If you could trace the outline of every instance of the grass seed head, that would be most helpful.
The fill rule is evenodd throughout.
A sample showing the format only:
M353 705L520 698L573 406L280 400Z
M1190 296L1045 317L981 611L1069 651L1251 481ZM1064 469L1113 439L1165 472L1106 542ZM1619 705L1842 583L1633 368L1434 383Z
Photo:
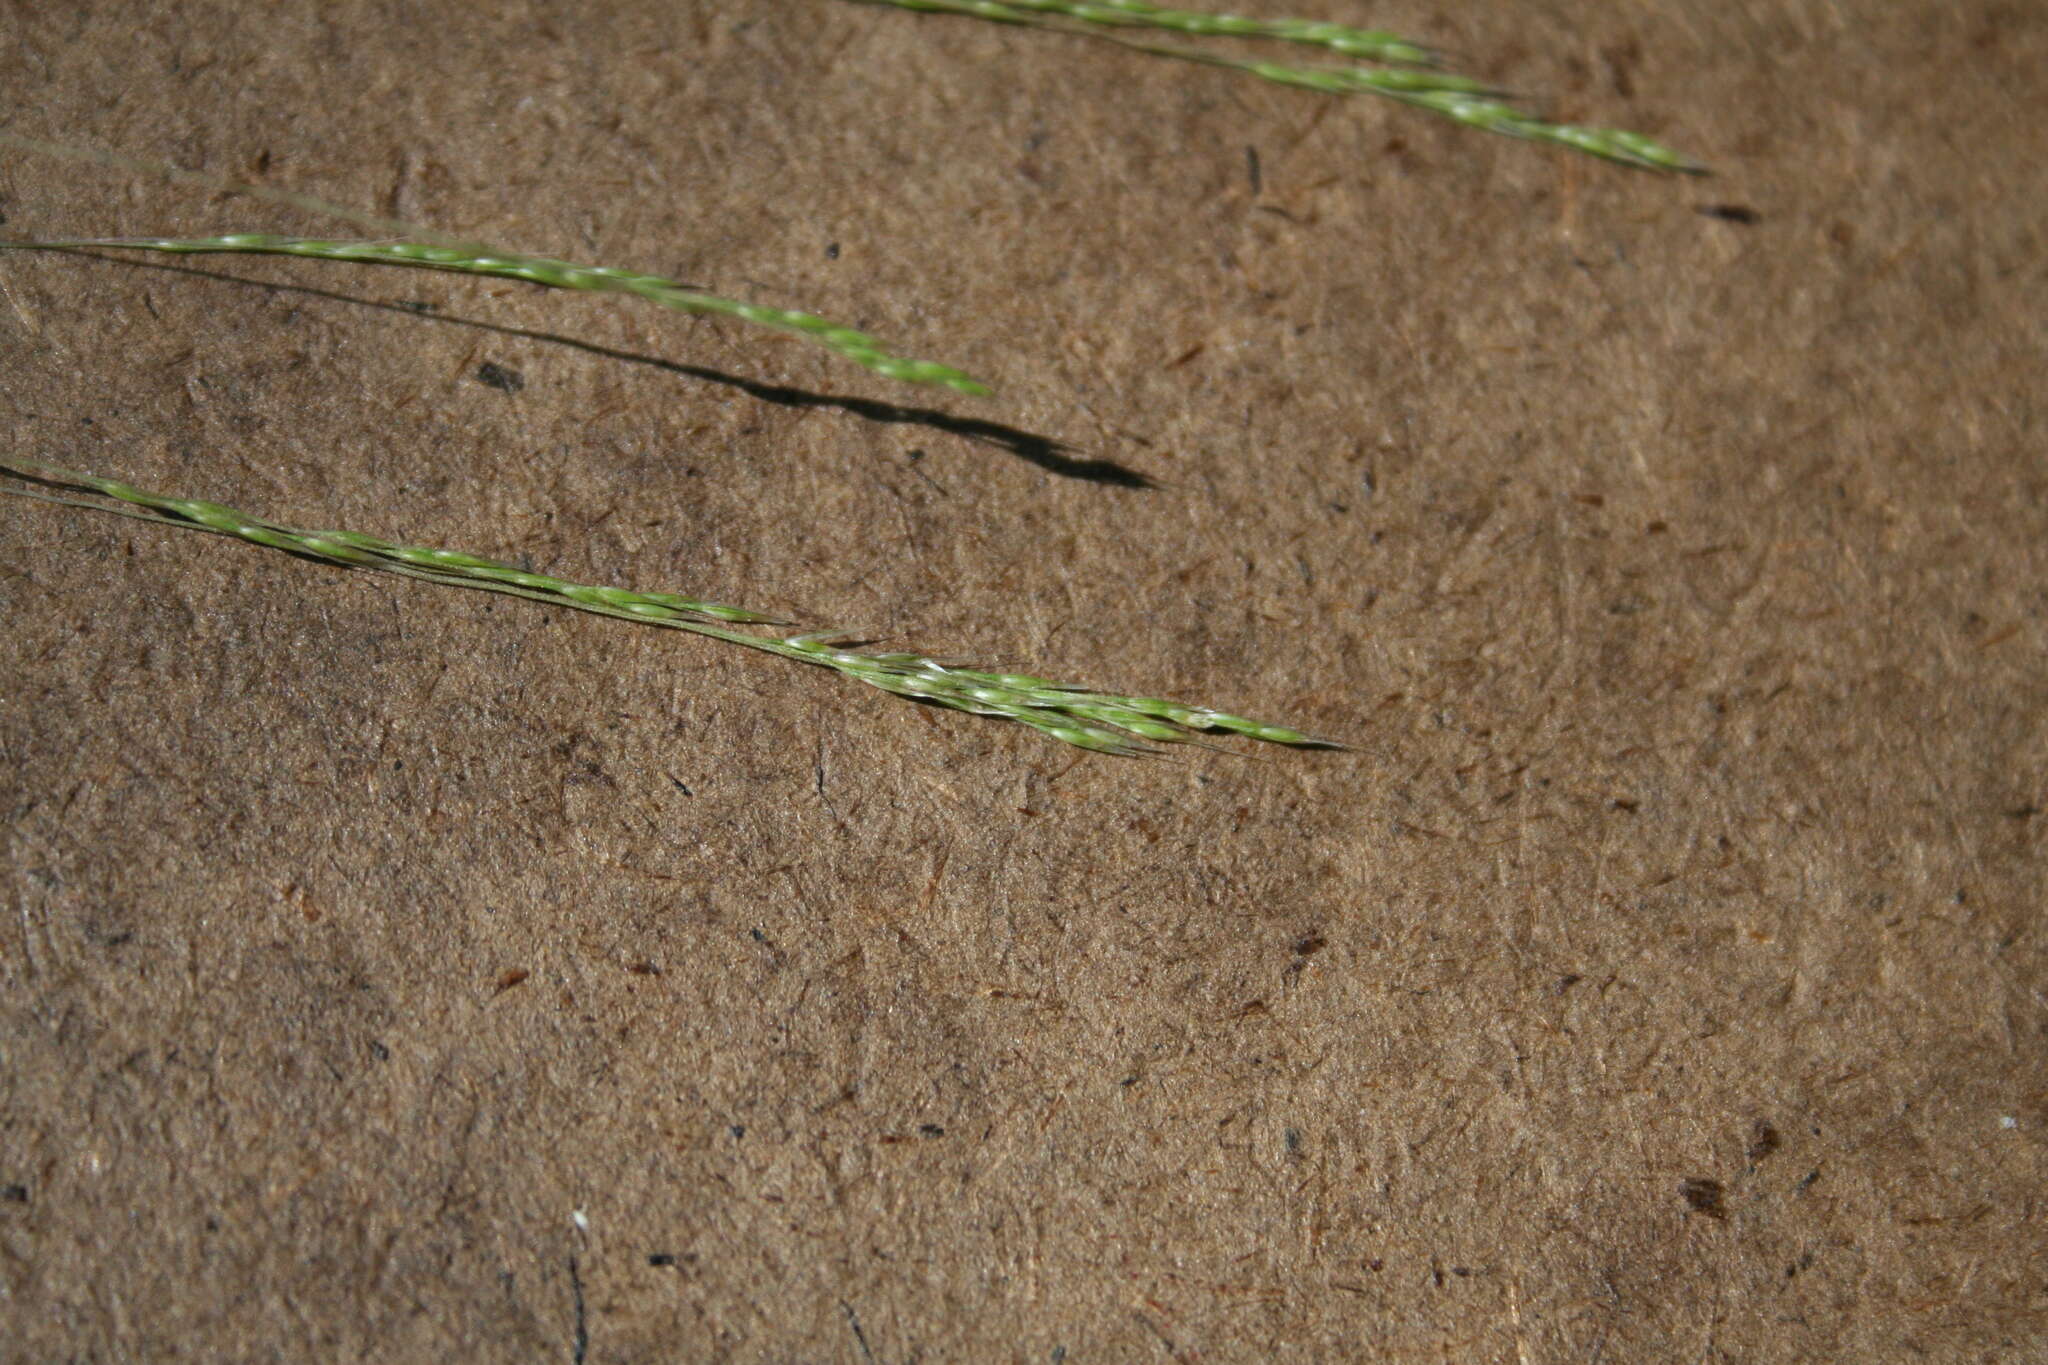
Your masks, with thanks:
M780 626L775 618L752 610L678 595L572 582L465 552L401 543L358 532L297 530L213 502L153 493L119 481L0 453L0 469L31 481L100 495L112 502L86 505L209 532L337 565L394 573L436 584L498 592L685 631L826 668L884 691L952 709L1012 720L1086 751L1125 756L1154 752L1154 744L1194 742L1201 732L1223 731L1294 747L1334 747L1293 729L1162 699L1118 696L1021 673L997 673L958 667L918 652L854 649L834 644L850 634L842 630L754 633L734 626Z
M1334 95L1375 94L1394 99L1474 128L1531 141L1544 141L1620 164L1651 171L1700 173L1704 166L1640 133L1551 123L1514 108L1483 82L1432 70L1436 58L1427 49L1390 34L1315 21L1284 18L1260 19L1164 8L1138 0L858 0L922 12L973 17L1014 26L1095 36L1144 53L1239 71L1275 83ZM1410 69L1324 68L1238 58L1200 47L1155 45L1103 29L1169 31L1185 35L1263 38L1318 46L1351 57L1403 66Z
M0 247L19 249L109 248L176 254L229 253L281 255L312 259L421 268L517 279L547 287L578 291L626 293L678 311L728 316L755 325L800 336L890 379L946 388L968 395L988 395L988 385L950 366L895 355L866 333L808 313L747 303L702 292L661 276L498 251L489 248L410 241L348 241L243 233L196 238L147 237L79 239L0 243Z

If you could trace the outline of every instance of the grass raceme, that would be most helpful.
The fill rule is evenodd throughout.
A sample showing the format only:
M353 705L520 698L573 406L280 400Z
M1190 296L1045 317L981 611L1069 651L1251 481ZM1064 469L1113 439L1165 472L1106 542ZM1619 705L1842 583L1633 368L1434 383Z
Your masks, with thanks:
M0 243L10 249L123 249L175 254L227 253L264 254L431 269L509 278L558 289L624 293L684 312L729 316L745 322L801 336L886 377L905 382L938 386L974 396L991 392L986 384L948 365L896 356L868 334L808 313L753 304L704 293L667 278L611 267L582 265L553 258L497 251L480 245L398 240L348 241L261 234L230 234L200 238L122 237L67 239Z
M1391 34L1316 21L1284 18L1258 19L1158 7L1140 0L855 0L921 12L971 17L1010 25L1099 38L1146 53L1239 71L1276 83L1338 95L1369 93L1395 99L1470 127L1525 140L1546 142L1617 163L1652 171L1700 173L1705 167L1644 134L1621 130L1551 122L1516 108L1502 93L1472 79L1415 67L1434 67L1436 58L1427 48ZM1195 46L1165 46L1134 40L1117 31L1135 29L1191 35L1268 39L1318 46L1341 54L1411 69L1308 67L1237 58Z
M7 492L201 530L332 564L397 574L436 584L496 592L692 633L835 671L890 693L952 709L1011 720L1081 749L1120 756L1157 752L1153 745L1195 741L1203 732L1236 734L1275 744L1302 747L1339 747L1292 728L1164 699L1107 693L1027 674L976 669L921 654L846 648L847 631L755 632L735 627L788 626L769 614L674 594L579 584L472 554L396 542L357 532L295 529L212 502L146 491L121 481L16 457L0 456L0 469L40 485L99 495L108 503L8 487Z

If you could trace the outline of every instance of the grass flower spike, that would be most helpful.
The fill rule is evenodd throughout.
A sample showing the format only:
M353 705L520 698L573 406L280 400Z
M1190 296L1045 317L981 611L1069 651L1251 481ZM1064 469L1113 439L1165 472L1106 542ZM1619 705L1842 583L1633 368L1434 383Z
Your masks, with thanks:
M1095 25L1172 31L1194 36L1264 38L1320 47L1346 57L1390 63L1434 66L1436 58L1427 48L1388 32L1357 29L1330 22L1286 18L1258 19L1229 14L1171 9L1136 0L864 0L868 3L887 3L914 10L971 13L1000 22L1016 22L1006 11L1024 11Z
M1518 109L1480 81L1416 67L1434 66L1434 57L1426 48L1390 34L1301 19L1259 19L1163 8L1138 0L857 0L922 12L959 15L1012 25L1095 37L1146 53L1240 71L1276 83L1338 95L1374 93L1419 107L1470 127L1526 140L1545 141L1610 161L1652 171L1699 173L1705 167L1640 133L1549 122ZM1318 46L1338 53L1410 69L1308 67L1236 58L1198 47L1155 45L1102 29L1144 29L1192 35L1269 39Z
M1335 747L1291 728L1162 699L1109 694L1026 674L977 670L912 652L887 652L844 647L845 632L754 633L734 627L784 625L771 615L677 595L574 583L467 553L399 543L352 531L302 531L209 502L149 492L123 482L0 454L0 468L31 482L101 495L107 503L10 488L6 492L202 530L333 564L399 574L437 584L502 593L693 633L830 669L881 690L961 711L1009 719L1082 749L1121 756L1155 752L1151 745L1192 741L1202 732L1233 733L1272 743L1308 747Z
M16 249L113 248L177 254L222 253L270 254L441 270L517 279L559 289L625 293L684 312L722 315L804 337L889 378L912 383L936 385L974 396L991 392L985 384L947 365L895 356L868 334L807 313L746 303L704 293L667 278L610 267L581 265L553 258L503 252L479 245L396 240L342 241L261 234L232 234L205 238L94 238L0 243L0 247Z

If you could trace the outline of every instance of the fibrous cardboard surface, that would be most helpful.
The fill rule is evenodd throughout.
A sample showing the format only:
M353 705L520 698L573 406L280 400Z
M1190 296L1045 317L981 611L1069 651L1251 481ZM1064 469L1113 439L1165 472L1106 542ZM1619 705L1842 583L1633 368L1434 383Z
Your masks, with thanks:
M2041 155L2048 17L2028 4L1293 2L1288 10L1410 32L1571 120L1648 130L1717 168L1672 180L1091 42L826 0L581 5L11 5L0 50L0 128L251 180L523 250L643 269L846 321L997 383L983 401L897 385L791 339L625 301L415 272L258 258L0 256L0 396L9 451L271 516L511 557L564 577L694 592L915 644L1300 724L1352 747L1115 761L703 640L364 573L46 503L0 499L0 771L7 911L0 919L0 1309L19 1359L1100 1360L2025 1360L2048 1348L2042 902L2048 728ZM0 153L0 213L17 236L354 230L273 204L11 149Z

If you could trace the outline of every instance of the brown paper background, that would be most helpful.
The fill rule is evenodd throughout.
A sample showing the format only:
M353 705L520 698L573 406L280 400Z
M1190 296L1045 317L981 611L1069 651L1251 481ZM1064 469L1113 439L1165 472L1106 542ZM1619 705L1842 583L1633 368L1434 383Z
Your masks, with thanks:
M7 906L0 928L0 1307L13 1359L2010 1361L2045 1349L2042 847L2048 754L2043 196L2048 14L2032 4L1689 0L1287 6L1414 33L1567 118L1645 129L1714 164L1714 179L1673 180L1093 43L821 0L477 6L9 4L0 49L0 126L286 187L518 248L643 268L848 321L998 383L988 401L899 386L789 339L623 301L397 270L247 258L0 257L0 408L8 450L278 517L505 555L568 577L679 589L1304 725L1353 748L1117 762L687 636L308 564L212 538L16 499L0 499L0 770ZM355 230L290 210L5 150L0 209L16 235Z

